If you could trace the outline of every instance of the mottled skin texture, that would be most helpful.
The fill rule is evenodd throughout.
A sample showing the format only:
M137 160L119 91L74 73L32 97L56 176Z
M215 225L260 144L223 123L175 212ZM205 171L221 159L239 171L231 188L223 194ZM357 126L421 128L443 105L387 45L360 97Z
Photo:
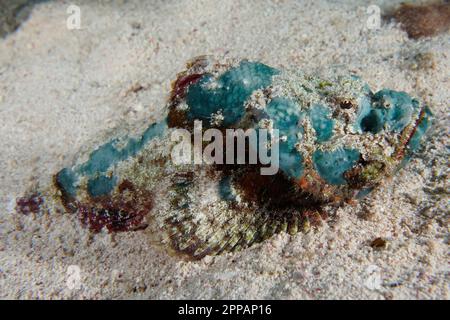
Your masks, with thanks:
M373 94L364 82L353 76L324 80L295 71L280 71L257 62L199 57L188 63L186 70L177 76L169 99L167 119L146 132L141 138L125 139L120 146L115 142L99 147L86 163L62 170L55 177L55 184L66 208L78 214L82 222L96 233L105 227L111 232L145 229L151 240L189 258L198 259L206 255L239 250L266 239L279 232L306 232L326 218L333 208L365 195L404 165L415 150L430 125L430 112L428 108L405 93L386 90ZM228 128L280 129L280 169L277 174L266 176L260 174L261 164L247 165L174 165L170 160L170 151L174 144L169 134L180 127L193 132L193 120L203 120L203 129L216 128L223 131Z

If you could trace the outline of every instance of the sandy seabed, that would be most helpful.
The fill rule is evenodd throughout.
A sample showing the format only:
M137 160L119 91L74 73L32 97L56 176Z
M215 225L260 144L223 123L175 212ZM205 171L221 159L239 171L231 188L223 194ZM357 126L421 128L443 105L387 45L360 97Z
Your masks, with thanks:
M379 29L367 29L368 14L366 1L252 1L222 0L194 1L77 1L81 11L81 30L67 30L67 7L72 3L64 1L38 3L17 31L0 40L0 298L37 299L77 298L200 299L216 298L263 299L449 299L448 195L450 52L450 34L446 33L422 40L412 40L394 24L383 23ZM241 252L206 258L196 262L186 262L155 249L140 232L92 234L82 226L75 215L55 212L24 216L15 213L15 199L31 189L48 185L54 172L72 163L80 149L98 144L113 130L124 127L139 131L150 121L161 119L171 82L187 60L201 54L226 55L259 60L274 67L296 67L310 73L322 73L347 70L361 76L375 91L385 87L405 91L429 103L436 117L432 132L422 151L408 166L362 202L339 209L337 215L317 231L293 236L281 234ZM387 239L388 247L376 251L369 245L377 236ZM71 284L74 269L80 271L80 280L74 288ZM372 1L385 9L384 1Z

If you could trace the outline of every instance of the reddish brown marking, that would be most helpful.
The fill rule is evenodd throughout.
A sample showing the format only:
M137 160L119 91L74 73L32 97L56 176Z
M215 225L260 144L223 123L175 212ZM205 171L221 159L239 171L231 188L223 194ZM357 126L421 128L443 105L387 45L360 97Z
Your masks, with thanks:
M118 193L111 196L105 196L93 198L90 201L82 203L72 198L67 196L56 182L56 186L62 191L62 203L69 212L77 213L79 218L83 225L88 227L92 232L100 232L104 227L110 232L117 232L141 230L146 228L147 224L143 223L144 217L150 212L153 207L153 194L148 191L137 191L134 185L128 180L123 180L118 187Z
M378 237L371 242L370 246L375 249L377 249L377 250L386 248L387 244L387 242L384 238Z
M118 187L118 191L121 193L126 190L134 191L134 186L131 181L127 180L123 180L119 186Z
M404 156L406 148L416 131L418 126L423 120L425 116L426 112L425 108L422 108L421 112L413 128L408 136L404 142L402 141L400 144L399 150L396 152L395 159L398 160L402 158Z
M188 87L193 84L200 80L203 74L191 74L187 75L184 71L184 73L179 74L177 79L172 85L172 89L170 97L170 101L168 117L168 126L171 128L176 127L180 127L182 128L187 126L186 112L181 110L177 110L176 106L185 96L187 92Z
M250 202L257 203L261 206L277 210L302 207L305 208L317 207L324 203L322 200L316 198L311 194L300 189L292 180L281 173L272 176L260 175L260 166L256 165L252 166L247 166L245 169L232 172L227 171L233 168L223 168L223 174L232 174L234 177L233 181L239 186L243 199Z
M301 189L302 189L306 190L308 186L308 182L305 176L302 176L297 182L297 183Z
M24 197L18 198L16 200L16 211L22 214L27 215L31 213L38 213L40 209L40 205L43 203L43 199L39 194L35 193L28 197Z
M173 88L171 94L171 101L184 98L185 95L188 87L193 84L200 80L200 78L204 75L202 74L191 74L189 75L184 75L178 78L173 85Z
M186 113L184 111L178 110L175 108L170 108L169 111L167 119L169 128L185 128L187 125Z
M92 232L100 232L105 227L111 232L119 232L144 229L146 227L142 223L144 218L151 210L153 206L153 197L151 193L147 192L137 193L133 191L131 195L125 195L121 193L113 196L103 197L95 200L95 203L78 204L78 209L79 217L83 224L89 227ZM121 184L123 190L132 191L134 187L129 181Z

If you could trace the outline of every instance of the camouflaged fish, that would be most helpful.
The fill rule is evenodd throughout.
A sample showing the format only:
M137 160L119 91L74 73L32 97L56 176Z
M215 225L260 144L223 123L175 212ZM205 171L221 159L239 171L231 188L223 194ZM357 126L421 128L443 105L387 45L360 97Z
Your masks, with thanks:
M68 210L78 214L82 222L96 233L106 227L110 232L136 230L148 234L149 239L189 258L197 259L209 255L235 251L262 241L279 232L295 233L319 225L331 208L364 196L401 168L418 148L431 123L431 112L427 106L405 93L386 89L373 93L365 82L353 75L322 79L294 70L280 70L255 61L199 57L188 63L185 71L179 74L174 82L167 108L167 118L152 124L138 137L118 137L98 147L88 156L87 161L78 163L57 173L54 180L60 197ZM203 121L203 130L214 128L222 131L229 128L254 129L263 128L278 129L279 169L275 175L261 175L260 170L262 164L174 164L171 160L171 152L175 144L170 137L173 131L183 127L193 133L194 121Z

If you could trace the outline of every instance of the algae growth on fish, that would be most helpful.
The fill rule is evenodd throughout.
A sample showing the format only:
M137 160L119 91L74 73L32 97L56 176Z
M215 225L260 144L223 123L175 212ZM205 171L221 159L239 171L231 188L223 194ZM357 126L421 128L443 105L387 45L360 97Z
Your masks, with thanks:
M331 208L364 196L401 168L418 148L431 123L431 112L427 106L403 92L386 89L373 93L365 82L352 75L323 79L294 70L280 70L255 61L201 57L188 62L186 70L177 75L167 106L167 118L152 124L138 137L116 137L92 151L88 158L58 172L55 176L55 190L67 210L78 214L82 223L95 232L105 229L111 232L137 230L148 235L150 241L191 258L200 258L206 255L235 251L262 241L279 232L295 233L319 225ZM263 175L260 170L267 165L261 161L252 164L194 163L174 164L170 155L177 143L170 138L175 130L186 129L194 141L195 131L194 123L199 121L203 124L201 133L212 128L224 133L228 129L259 130L266 129L269 133L268 151L276 145L278 149L279 170L274 175ZM262 147L249 143L245 152Z

